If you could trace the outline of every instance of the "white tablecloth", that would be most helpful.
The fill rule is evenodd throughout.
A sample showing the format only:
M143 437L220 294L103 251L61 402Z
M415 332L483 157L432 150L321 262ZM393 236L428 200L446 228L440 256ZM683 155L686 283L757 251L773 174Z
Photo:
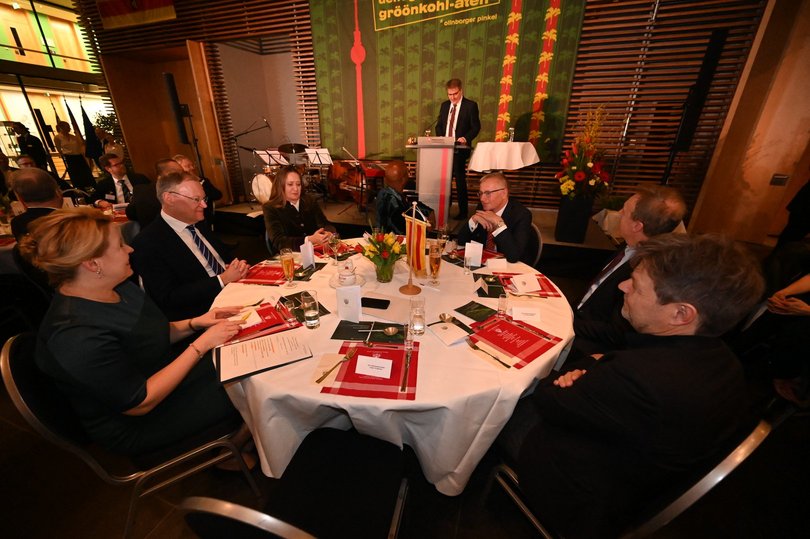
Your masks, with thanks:
M539 162L539 157L533 145L528 142L479 142L469 162L469 169L476 171L503 170L516 170Z
M293 289L234 283L228 285L215 301L215 306L249 304L263 298L267 301L306 289L317 289L319 300L333 313L322 318L319 330L309 330L303 327L292 330L307 337L315 358L262 373L229 385L228 392L253 433L264 473L271 477L280 477L307 433L320 427L355 428L361 432L399 445L408 444L414 449L426 478L447 496L461 493L475 468L510 416L520 396L538 378L548 374L563 349L573 337L572 312L565 298L531 300L541 307L542 329L562 338L562 342L523 369L506 369L479 358L463 343L447 347L428 330L418 340L420 345L416 399L412 401L353 397L320 393L321 386L313 382L319 356L325 353L336 353L342 341L329 340L339 321L336 312L336 293L327 283L336 270L331 264L317 273L309 283L298 283ZM452 311L474 299L495 309L497 300L477 297L473 290L473 277L463 275L462 268L443 263L438 290L423 286L422 297L426 298L427 322L437 321L440 312L452 313L469 325L471 320ZM407 266L399 262L392 284L377 284L372 264L356 254L354 260L357 271L367 280L362 292L371 291L404 298L397 289L408 280ZM510 263L507 271L530 272L528 265ZM419 285L427 279L414 279ZM363 320L375 320L364 315Z

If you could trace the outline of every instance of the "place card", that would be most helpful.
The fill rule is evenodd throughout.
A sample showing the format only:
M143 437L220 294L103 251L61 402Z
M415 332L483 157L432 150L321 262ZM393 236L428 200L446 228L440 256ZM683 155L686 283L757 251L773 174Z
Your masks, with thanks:
M337 305L337 312L338 316L341 320L345 320L356 323L360 321L361 307L361 287L356 285L341 287L336 289Z
M470 335L460 327L452 323L440 322L440 323L429 324L429 328L445 345L449 346L462 341Z
M470 258L470 266L480 267L482 266L483 246L482 244L472 241L466 244L464 254L465 258Z
M391 378L391 373L393 360L384 358L359 355L356 362L355 373L357 374L386 379Z
M487 267L493 270L504 270L508 269L508 261L504 258L489 258L486 263Z
M511 306L511 312L513 320L522 321L536 324L541 322L541 317L540 308L529 305L523 305L517 302L510 302Z
M307 268L314 265L315 262L314 257L314 248L312 244L307 237L304 242L300 247L300 260L302 268Z

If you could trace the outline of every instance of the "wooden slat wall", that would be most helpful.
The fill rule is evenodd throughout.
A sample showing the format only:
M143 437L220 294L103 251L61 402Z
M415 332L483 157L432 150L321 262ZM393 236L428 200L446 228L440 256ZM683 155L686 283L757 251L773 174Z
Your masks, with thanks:
M712 29L728 28L729 34L690 149L676 157L669 182L682 189L691 208L697 197L764 8L765 0L588 0L576 64L565 139L570 144L587 109L604 103L609 115L600 141L615 172L615 194L627 194L639 183L660 182L678 126L682 108L690 86L695 82ZM177 20L110 32L103 30L94 0L73 0L82 14L82 23L90 26L103 54L174 47L189 39L212 43L272 35L274 46L283 46L275 36L286 36L292 53L302 127L309 146L319 146L320 136L311 30L307 0L239 0L175 0ZM559 164L548 163L509 173L515 196L528 205L556 207L560 198L554 177ZM221 132L230 171L236 172L235 147L228 147L232 131L215 47L206 47L211 68ZM471 190L477 189L478 173L470 173ZM241 182L233 182L234 193L241 192Z

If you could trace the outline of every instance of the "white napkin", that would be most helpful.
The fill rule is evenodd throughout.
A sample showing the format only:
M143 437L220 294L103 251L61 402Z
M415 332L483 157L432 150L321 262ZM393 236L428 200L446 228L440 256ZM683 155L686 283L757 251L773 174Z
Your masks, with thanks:
M483 249L483 245L479 243L473 241L466 243L465 248L464 257L470 260L470 265L478 267L482 266L481 260L482 260Z
M432 332L447 346L463 341L468 336L467 332L456 325L451 323L441 322L439 323L431 324L429 327Z
M304 243L300 247L300 255L301 264L302 268L307 268L314 265L314 248L312 244L307 237Z

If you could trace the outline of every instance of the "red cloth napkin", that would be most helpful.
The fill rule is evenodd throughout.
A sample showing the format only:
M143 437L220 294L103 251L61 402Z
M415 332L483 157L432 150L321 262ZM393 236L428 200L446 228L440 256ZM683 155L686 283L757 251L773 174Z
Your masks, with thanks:
M560 293L549 279L541 273L536 274L540 286L540 290L531 292L532 295L536 295L540 297L561 297ZM494 272L492 273L500 278L499 279L505 288L509 288L511 291L511 277L520 274L516 273Z
M504 320L493 316L481 322L474 323L471 327L474 331L470 338L474 343L483 342L507 358L513 358L513 368L519 369L525 366L560 342L561 338L552 335L527 323L514 321L508 315Z
M357 347L357 352L354 357L340 366L335 381L330 387L323 387L320 393L326 393L352 396L401 400L415 400L418 363L419 342L415 342L412 352L406 389L403 393L399 391L405 371L405 353L404 344L388 344L369 347L361 343L345 341L340 349L340 354L345 354L350 347ZM393 361L391 372L391 378L387 379L358 374L355 372L357 359L361 355L385 358Z
M283 285L286 281L284 277L282 266L278 265L272 265L259 263L250 268L246 276L237 282L247 284L274 285ZM300 264L295 264L295 271L301 268Z

